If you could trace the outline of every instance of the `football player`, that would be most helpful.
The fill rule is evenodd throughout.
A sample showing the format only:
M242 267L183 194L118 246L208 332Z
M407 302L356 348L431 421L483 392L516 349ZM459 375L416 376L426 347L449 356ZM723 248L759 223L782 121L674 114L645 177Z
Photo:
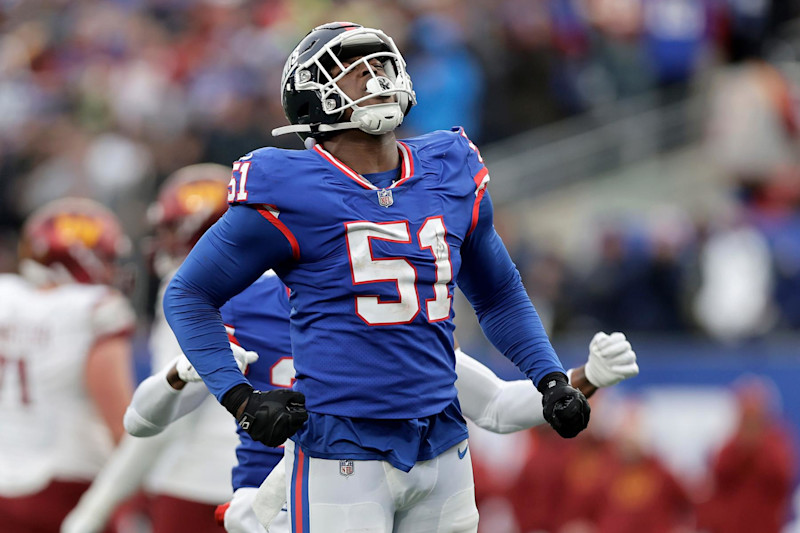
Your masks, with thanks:
M165 314L182 348L210 390L253 438L273 447L285 442L289 510L294 530L304 532L366 530L473 532L478 522L465 422L456 399L452 296L456 281L474 308L485 335L542 391L543 416L562 437L574 437L588 425L590 408L583 394L571 386L503 243L493 228L493 208L487 189L489 174L477 149L460 127L398 142L393 132L415 101L403 58L391 38L381 31L349 23L330 23L313 29L289 55L282 78L282 103L292 125L273 133L297 132L307 140L308 151L261 148L234 162L228 199L232 206L195 246L169 285L164 298ZM271 268L291 290L291 337L296 375L294 390L256 391L241 372L230 349L218 308Z
M56 532L65 515L77 502L124 433L123 415L132 393L131 336L135 328L135 314L125 296L111 285L117 277L117 261L130 250L130 243L112 212L90 199L66 198L47 204L30 215L22 229L19 248L19 274L0 274L0 522L3 533Z
M221 316L234 342L231 347L240 367L247 366L249 382L261 390L291 387L295 376L292 360L288 318L290 313L288 291L273 272L268 272L244 291L235 296L220 309ZM220 517L229 533L256 533L264 531L259 522L272 533L290 532L286 513L278 514L286 500L283 464L278 465L284 451L255 442L244 429L239 428L240 444L237 450L238 463L233 472L234 495L230 504L221 508ZM456 362L458 398L464 415L483 428L500 434L525 429L544 423L541 410L529 406L541 404L541 394L529 380L503 381L482 364L457 349ZM194 383L202 378L190 369L184 356L140 384L126 413L125 428L134 435L145 437L157 434L208 397L207 389ZM636 356L623 333L598 333L590 342L588 363L568 372L572 384L590 397L598 387L606 387L638 374ZM259 490L259 518L252 509L256 492L268 473L271 481ZM257 358L252 351L263 354Z
M64 523L62 533L92 533L101 531L116 506L142 487L150 497L148 509L154 533L189 530L199 533L220 531L213 515L218 504L228 501L231 496L230 471L236 462L235 449L237 441L234 431L235 425L222 407L205 393L194 406L193 413L153 439L126 438L90 489ZM161 369L182 353L161 311L160 298L172 275L194 244L227 208L226 189L231 173L229 168L213 164L198 164L181 168L166 179L147 214L149 223L155 232L150 253L154 271L161 281L155 319L150 337L153 370Z

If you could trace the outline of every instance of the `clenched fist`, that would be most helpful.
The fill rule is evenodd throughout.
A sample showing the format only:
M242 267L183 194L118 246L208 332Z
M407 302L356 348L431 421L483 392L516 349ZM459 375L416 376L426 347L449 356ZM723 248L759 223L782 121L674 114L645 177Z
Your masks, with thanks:
M639 371L635 352L623 333L615 332L610 335L603 332L597 332L589 345L589 357L585 367L585 376L591 384L599 388L611 386L623 380L638 375Z
M222 403L236 418L240 426L255 440L272 447L280 446L288 438L298 431L309 417L305 407L305 398L302 393L288 389L279 389L267 391L256 391L248 384L239 384L225 394Z
M540 382L538 388L542 395L543 414L546 421L564 438L571 438L575 436L588 426L591 409L585 396L578 390L570 386L565 375L559 372L554 372L544 377Z

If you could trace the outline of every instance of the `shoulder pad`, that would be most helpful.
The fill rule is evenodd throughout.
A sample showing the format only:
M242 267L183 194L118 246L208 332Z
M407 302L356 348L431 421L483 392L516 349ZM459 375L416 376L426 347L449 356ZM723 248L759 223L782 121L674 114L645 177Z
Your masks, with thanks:
M437 152L441 154L453 149L454 145L459 142L458 137L456 132L452 130L437 130L416 137L402 140L404 142L415 147L418 152L434 156Z
M290 150L267 147L250 152L233 163L233 170L228 189L228 203L233 204L267 204L274 203L274 196L282 183L305 170L306 166L310 165L312 160L306 150Z
M91 320L93 333L96 338L119 335L128 335L133 333L136 323L136 315L129 301L117 289L104 288L92 309Z
M448 161L455 167L462 168L463 172L462 177L465 173L475 183L475 192L484 190L489 181L488 172L478 149L468 137L463 128L457 127L448 130L439 130L414 138L404 141L416 148L417 152L426 160L444 159Z

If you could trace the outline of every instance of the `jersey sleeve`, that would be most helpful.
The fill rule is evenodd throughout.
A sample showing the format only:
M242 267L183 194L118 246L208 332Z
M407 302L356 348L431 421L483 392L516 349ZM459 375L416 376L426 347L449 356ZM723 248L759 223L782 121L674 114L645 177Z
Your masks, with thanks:
M488 368L459 349L456 349L456 364L458 397L464 416L483 428L496 433L509 433L543 424L542 395L529 380L503 381Z
M136 323L136 315L128 299L117 290L109 288L103 291L92 308L90 316L91 328L94 338L98 339L120 335L130 335L134 332Z
M247 381L239 369L230 348L228 336L220 315L219 308L261 276L265 270L275 267L292 258L292 249L280 232L255 209L248 206L233 206L204 235L190 253L168 286L164 298L165 315L184 353L191 362L211 392L221 401L225 393L234 386Z
M488 170L477 146L471 141L463 128L460 127L451 129L457 136L458 140L458 144L463 155L468 172L476 183L476 189L483 189L488 183Z
M229 183L227 200L230 205L253 205L274 203L275 199L271 191L271 185L270 181L271 171L280 166L275 149L267 148L261 148L243 156L233 163L231 179Z
M475 310L481 328L493 345L510 360L537 385L542 377L552 372L565 372L553 348L536 311L522 283L520 275L509 254L493 225L493 208L488 193L481 203L475 229L465 240L461 250L462 264L457 280L459 286Z
M463 128L460 127L451 129L452 134L456 135L455 150L455 154L463 163L466 174L472 181L472 185L471 189L473 197L473 201L471 215L471 219L468 234L471 234L474 230L478 220L482 200L486 192L490 179L489 172L486 166L478 148L469 138Z
M292 256L296 261L300 256L298 240L281 218L281 211L288 209L296 209L295 200L290 200L286 192L286 180L290 180L289 169L295 169L301 173L304 163L297 150L282 150L268 147L259 149L244 156L233 164L232 176L228 188L228 201L231 206L247 205L255 209L280 232L292 248Z

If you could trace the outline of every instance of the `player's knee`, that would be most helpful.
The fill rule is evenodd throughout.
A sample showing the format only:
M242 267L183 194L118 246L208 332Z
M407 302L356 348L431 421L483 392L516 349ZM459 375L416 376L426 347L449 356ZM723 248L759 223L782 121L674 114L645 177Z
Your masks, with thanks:
M445 503L442 509L442 519L437 533L477 533L479 517L474 495L474 488L470 487L451 496Z

